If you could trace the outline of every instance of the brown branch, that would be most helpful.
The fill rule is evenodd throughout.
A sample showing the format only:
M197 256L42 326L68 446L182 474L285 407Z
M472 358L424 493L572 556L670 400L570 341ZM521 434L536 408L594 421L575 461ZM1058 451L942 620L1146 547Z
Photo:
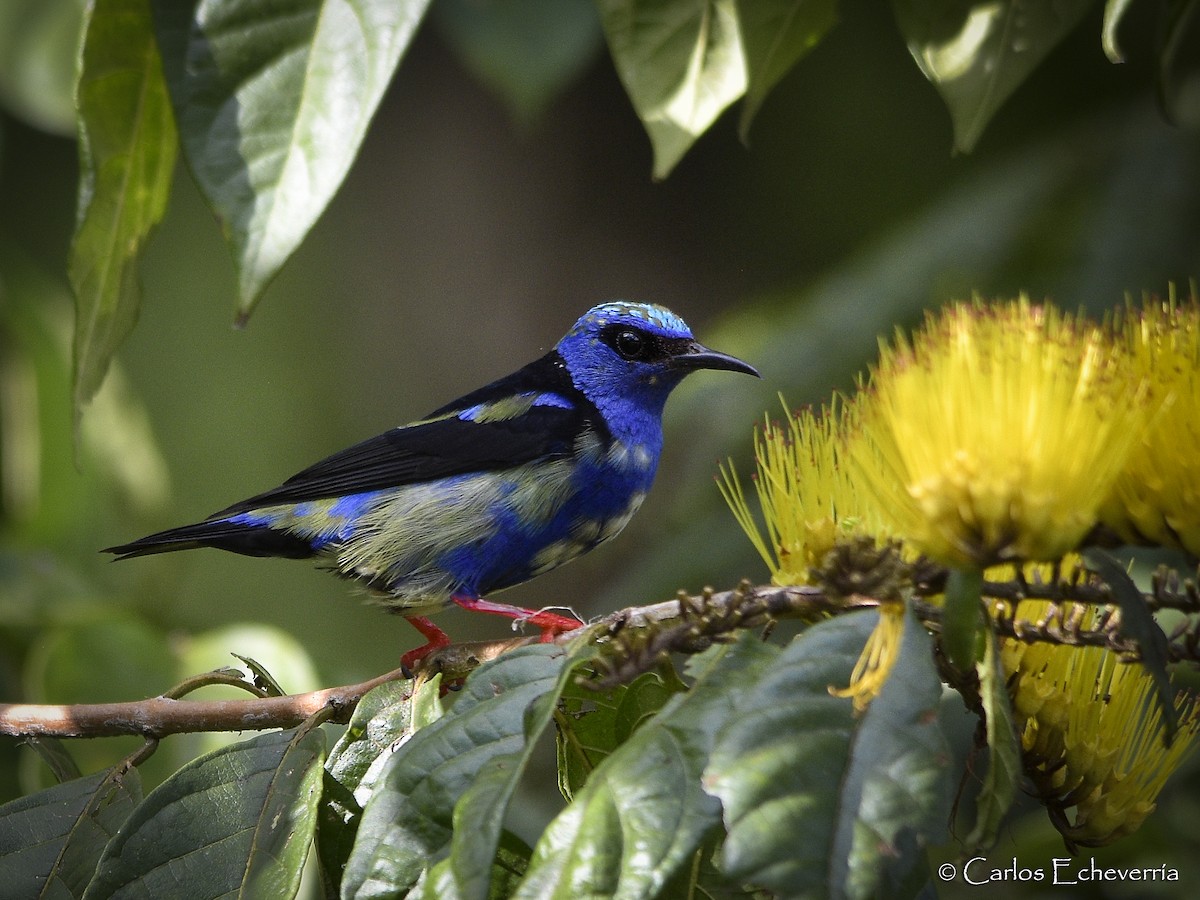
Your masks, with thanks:
M0 704L0 734L66 737L88 737L136 735L152 738L187 732L259 730L294 727L325 707L334 707L333 721L345 722L361 697L373 687L404 677L398 669L361 683L295 695L223 700L184 700L161 696L135 701L95 704L56 705Z
M878 600L857 594L841 597L813 586L754 586L745 582L734 590L681 596L670 601L620 610L555 639L562 644L586 634L588 639L607 645L595 664L598 686L627 680L652 667L669 653L698 651L740 629L766 625L780 618L813 618L877 606ZM363 695L378 685L405 677L399 669L360 683L295 695L212 701L177 699L179 694L214 676L200 676L162 696L139 701L63 706L0 704L0 734L19 736L92 737L132 734L152 738L183 732L259 730L295 727L323 708L333 708L329 721L346 722ZM1064 611L1072 603L1103 603L1104 587L1069 577L1042 584L1019 579L1008 583L984 583L984 595L1008 602L994 621L997 634L1024 641L1104 647L1130 660L1138 657L1138 647L1116 633L1116 617L1105 615L1096 628L1084 629L1079 618ZM490 642L451 645L428 656L418 678L440 671L448 681L465 677L475 666L508 650L539 640L535 635ZM1196 585L1162 577L1146 601L1156 606L1197 607ZM1171 635L1170 659L1200 662L1200 624L1192 624ZM1012 613L1019 599L1050 599L1052 611L1038 623L1017 619ZM915 611L930 630L939 631L941 610L918 595L912 601ZM224 679L253 690L243 679Z
M402 679L405 675L398 669L360 683L295 695L223 700L179 700L180 687L155 698L115 703L63 705L0 704L0 734L19 736L90 737L129 735L157 738L172 734L211 731L260 730L295 727L323 708L333 707L329 721L345 723L364 694L380 684ZM659 631L677 623L691 623L698 607L711 619L725 617L729 631L748 621L751 614L763 621L771 617L833 611L846 605L829 600L819 589L806 587L746 587L623 610L585 626L598 641L635 630ZM462 677L478 664L505 651L539 640L534 636L474 644L457 644L429 655L421 672L441 671L449 679ZM212 681L212 673L184 683L187 690ZM583 628L557 637L561 643L579 636ZM248 687L239 679L225 678L221 681ZM862 597L859 605L874 605Z

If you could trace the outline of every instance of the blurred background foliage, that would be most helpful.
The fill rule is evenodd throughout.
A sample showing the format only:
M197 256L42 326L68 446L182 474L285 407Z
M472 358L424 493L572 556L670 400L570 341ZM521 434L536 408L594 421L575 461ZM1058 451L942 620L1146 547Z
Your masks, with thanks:
M765 573L711 483L717 461L730 455L745 472L752 426L784 396L789 404L818 403L848 386L873 358L877 339L950 298L1028 294L1095 311L1200 274L1200 78L1195 77L1196 30L1174 29L1164 53L1162 4L1122 3L1119 66L1104 55L1104 4L1070 4L1077 22L977 133L966 134L905 46L905 3L831 5L828 34L756 104L753 122L727 111L661 181L651 148L605 46L597 5L579 0L555 8L557 54L537 53L522 41L544 5L532 0L437 0L404 57L342 188L243 329L233 330L237 278L217 225L183 166L177 166L169 210L144 259L141 318L99 395L85 411L78 449L72 439L71 361L72 301L65 271L78 175L71 95L82 0L5 0L0 12L0 698L60 702L151 696L186 674L229 663L229 650L257 657L291 690L353 681L390 669L417 638L403 621L382 619L345 585L303 565L213 553L181 554L111 566L99 548L204 516L346 445L408 420L543 353L589 305L617 297L661 302L685 316L705 342L754 362L765 374L761 384L688 382L671 405L659 486L622 538L512 594L521 605L569 604L585 616ZM1196 791L1177 790L1136 837L1108 850L1109 858L1167 862L1195 858ZM1062 854L1040 808L1032 808L992 854ZM8 741L0 745L0 800L48 778ZM500 636L504 624L450 610L443 623L457 639ZM99 745L75 753L85 771L118 752ZM1196 3L1173 3L1170 13L1185 22ZM253 633L213 633L253 622ZM196 748L172 745L175 763Z

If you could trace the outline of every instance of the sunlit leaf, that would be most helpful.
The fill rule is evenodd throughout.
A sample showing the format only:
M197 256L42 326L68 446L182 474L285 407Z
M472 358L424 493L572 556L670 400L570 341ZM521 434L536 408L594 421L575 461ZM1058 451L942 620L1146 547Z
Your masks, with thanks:
M1102 30L1102 46L1110 62L1117 64L1124 62L1124 55L1119 45L1117 34L1121 21L1130 7L1132 0L1106 0Z
M720 805L700 780L721 727L740 709L749 709L747 702L751 686L769 670L779 655L778 647L761 642L754 634L743 633L736 643L718 646L689 661L692 689L672 696L657 715L643 723L622 745L602 760L565 810L547 828L536 845L527 876L516 895L521 898L600 896L653 897L695 860L695 853L720 828Z
M76 97L79 111L80 178L77 220L67 271L76 297L73 404L77 423L83 407L96 394L118 347L134 326L140 303L138 262L147 240L165 212L175 162L177 138L152 27L149 0L96 0L87 18Z
M319 729L307 725L287 731L266 733L191 761L145 798L106 849L84 900L121 896L189 898L238 897L289 897L295 894L314 830L321 786L324 739Z
M654 147L654 177L665 178L701 134L708 129L724 109L746 90L746 68L734 0L598 0L607 41L618 73Z
M524 125L531 122L595 60L603 46L603 35L593 0L494 0L484 3L473 0L443 0L433 6L431 13L440 30L466 67L505 101L515 118Z
M154 0L156 26L185 156L199 186L221 222L233 252L239 287L239 319L246 320L266 287L311 228L345 178L386 87L427 6L429 0L288 0L274 4L250 0Z
M141 799L140 781L136 768L125 771L108 771L60 784L0 806L0 894L16 898L80 897L91 878L104 848Z
M937 88L949 110L953 121L956 150L970 153L997 110L1059 42L1073 29L1093 4L1092 0L1060 0L1051 3L1028 0L892 0L897 20L913 57L928 80Z
M532 751L532 743L549 723L553 707L576 658L561 647L539 643L506 653L474 670L448 713L418 732L390 757L364 812L355 845L344 871L343 896L349 898L393 897L411 888L428 868L449 857L437 870L436 879L460 897L485 897L507 805Z
M818 43L836 22L837 0L738 0L737 8L746 61L748 81L739 127L743 141L747 140L751 124L769 93L786 73Z
M414 683L409 681L390 682L373 689L361 699L344 733L330 752L325 768L323 801L319 811L317 845L324 879L333 896L339 893L343 870L352 849L363 810L388 759L417 728L430 723L422 720L421 709L440 708L438 697L441 680L440 675L416 685L417 694L413 695Z

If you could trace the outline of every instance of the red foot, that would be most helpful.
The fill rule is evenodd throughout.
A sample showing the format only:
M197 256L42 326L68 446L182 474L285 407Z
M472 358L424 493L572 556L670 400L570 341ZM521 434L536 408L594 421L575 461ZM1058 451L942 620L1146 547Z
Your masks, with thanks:
M450 640L447 634L432 622L429 618L422 616L406 616L405 618L425 637L427 642L421 646L403 654L400 661L402 671L411 678L414 666L432 652L450 644Z
M535 611L511 605L490 601L483 598L460 595L456 595L451 598L454 603L465 609L504 616L519 621L529 623L542 630L541 642L549 642L559 634L575 630L584 624L578 619L546 611Z

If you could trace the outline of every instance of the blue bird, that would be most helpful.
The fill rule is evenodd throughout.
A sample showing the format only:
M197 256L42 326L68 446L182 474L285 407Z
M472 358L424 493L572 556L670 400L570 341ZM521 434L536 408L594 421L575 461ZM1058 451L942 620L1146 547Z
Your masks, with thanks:
M759 375L750 364L700 345L683 319L661 306L619 301L598 305L584 314L550 352L530 364L415 421L359 443L299 472L280 486L243 500L195 524L174 528L105 550L121 559L207 546L250 556L313 559L343 577L365 584L384 607L404 615L428 641L402 658L406 666L450 640L424 615L454 605L530 622L549 635L579 627L574 618L488 601L485 596L535 577L581 555L618 534L641 505L654 479L663 441L661 417L667 397L686 375L705 368Z

